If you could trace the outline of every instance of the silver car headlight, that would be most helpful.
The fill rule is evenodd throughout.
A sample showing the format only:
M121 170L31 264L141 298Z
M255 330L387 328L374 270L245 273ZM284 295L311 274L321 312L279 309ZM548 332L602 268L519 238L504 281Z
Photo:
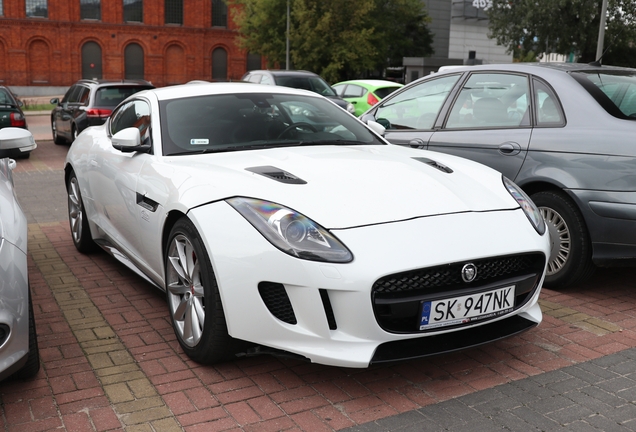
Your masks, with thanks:
M355 112L355 107L352 103L348 102L346 106L346 109L349 113L354 114Z
M280 250L292 256L308 260L338 263L344 263L352 261L353 257L350 251L334 236L325 229L310 219L295 211L280 205L268 201L239 197L227 199L227 202L252 224L264 237Z
M504 184L513 198L517 201L535 229L541 236L546 232L546 226L543 218L538 208L525 192L513 182L504 176L502 176Z

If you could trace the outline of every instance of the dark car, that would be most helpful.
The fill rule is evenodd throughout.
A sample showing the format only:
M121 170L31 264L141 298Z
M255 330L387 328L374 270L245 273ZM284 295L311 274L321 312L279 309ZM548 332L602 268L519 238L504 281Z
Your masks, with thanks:
M242 77L242 81L271 85L275 85L307 90L317 93L331 100L345 110L353 114L356 108L350 103L341 98L329 84L321 77L313 72L297 70L253 70L248 72Z
M0 129L8 127L13 127L27 129L27 123L23 112L21 108L23 104L9 89L3 86L0 86ZM15 151L8 152L8 151L3 152L1 157L29 158L31 149L23 148L16 148Z
M139 91L154 88L152 84L143 80L90 80L82 79L71 86L60 102L58 98L51 99L51 103L56 105L51 114L51 127L55 144L72 143L80 132L89 127L103 124L117 105L127 97Z
M461 67L430 75L414 82L388 96L362 116L362 121L374 120L386 127L385 136L392 143L458 155L493 167L522 187L539 207L548 226L553 241L545 285L551 287L561 287L586 279L597 265L634 265L636 258L636 69L570 63L558 64L524 64L520 63Z

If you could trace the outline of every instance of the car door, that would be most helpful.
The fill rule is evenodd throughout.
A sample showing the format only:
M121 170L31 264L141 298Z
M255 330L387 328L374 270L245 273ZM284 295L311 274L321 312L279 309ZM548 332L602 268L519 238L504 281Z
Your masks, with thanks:
M143 165L149 158L149 154L138 152L123 152L114 148L111 139L114 134L128 127L138 127L142 135L142 140L146 136L150 123L150 107L146 101L140 99L130 101L118 107L107 126L108 130L108 137L99 141L93 147L89 156L90 166L89 183L99 225L127 256L132 257L139 261L142 241L139 231L139 215L136 190L138 181L138 175Z
M519 172L527 153L532 132L531 123L531 103L529 77L521 74L487 72L471 73L463 84L446 113L442 127L434 132L428 142L428 150L452 154L479 162L498 170L513 181Z
M56 108L54 114L55 127L56 127L58 134L65 136L70 138L71 134L72 114L72 104L79 99L79 95L81 91L82 86L75 84L66 93Z
M446 100L461 76L461 74L453 74L431 79L427 79L407 87L387 100L382 101L371 113L377 122L383 125L386 129L385 138L391 143L425 149L428 145L429 139L433 134L436 121Z

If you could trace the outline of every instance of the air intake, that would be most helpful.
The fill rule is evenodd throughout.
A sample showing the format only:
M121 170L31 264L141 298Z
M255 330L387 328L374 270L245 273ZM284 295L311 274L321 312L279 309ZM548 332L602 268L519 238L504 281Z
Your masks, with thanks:
M416 158L412 158L417 161L422 162L443 172L446 173L452 173L453 171L452 169L431 159L422 157L414 157Z
M307 182L297 177L290 173L275 167L271 166L261 166L255 167L246 168L246 170L269 178L278 181L282 183L293 184L306 184Z
M280 283L268 282L260 282L258 285L258 289L261 297L267 308L276 318L282 321L294 325L298 323L290 301L284 286Z

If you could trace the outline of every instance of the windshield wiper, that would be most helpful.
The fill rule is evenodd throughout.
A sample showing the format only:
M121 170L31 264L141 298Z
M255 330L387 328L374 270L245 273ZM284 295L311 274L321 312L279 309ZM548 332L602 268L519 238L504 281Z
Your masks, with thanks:
M302 141L298 144L305 146L322 145L334 145L338 146L357 145L371 145L375 143L369 142L365 142L353 140L316 140L314 141ZM382 144L378 142L374 144Z

